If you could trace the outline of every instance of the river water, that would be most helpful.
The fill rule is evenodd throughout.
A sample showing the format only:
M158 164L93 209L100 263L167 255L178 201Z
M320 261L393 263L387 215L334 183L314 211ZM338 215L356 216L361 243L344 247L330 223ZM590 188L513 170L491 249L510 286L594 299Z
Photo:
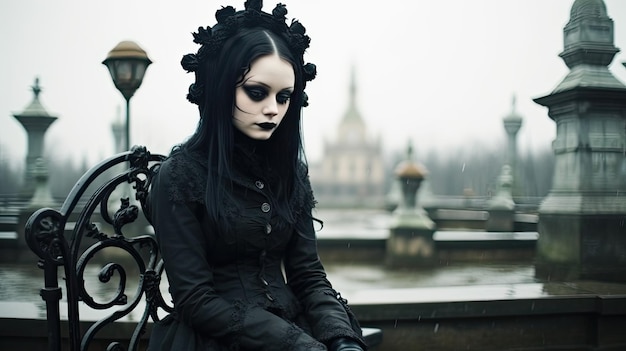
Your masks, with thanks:
M523 263L485 264L456 263L421 269L390 270L378 264L338 264L334 263L326 266L328 277L334 287L346 297L357 291L372 289L398 289L428 287L517 284L532 283L536 282L534 275L534 267L530 264ZM39 292L43 285L43 271L33 265L17 264L0 264L0 301L28 302L37 303L42 302ZM108 283L101 283L96 279L100 266L94 264L88 268L85 277L87 281L86 286L93 295L104 299L113 294L117 288L118 277L114 276ZM128 278L131 285L126 287L128 295L133 294L135 287L131 283L137 279ZM167 296L167 284L163 281L161 288L162 292ZM59 271L59 284L65 284L62 279L63 273Z
M422 267L407 269L388 269L380 262L346 264L332 262L326 265L328 277L335 289L341 292L343 296L349 299L351 295L368 290L377 289L408 289L426 287L470 286L489 285L506 285L535 283L533 262L479 263L454 263L444 262L438 266ZM325 222L324 229L318 232L319 238L336 236L343 237L349 236L367 238L384 238L388 233L389 214L385 212L350 211L346 212L333 211L317 213ZM22 264L0 263L0 302L18 302L33 303L39 306L44 306L38 291L43 287L43 271L36 266L36 260L31 264ZM96 279L101 266L93 264L89 266L85 275L87 290L95 297L107 300L113 296L118 286L119 276L114 275L108 283L101 283ZM128 278L128 285L125 292L131 297L134 293L138 276ZM160 287L167 301L167 282L164 278ZM63 272L59 269L59 283L64 289Z

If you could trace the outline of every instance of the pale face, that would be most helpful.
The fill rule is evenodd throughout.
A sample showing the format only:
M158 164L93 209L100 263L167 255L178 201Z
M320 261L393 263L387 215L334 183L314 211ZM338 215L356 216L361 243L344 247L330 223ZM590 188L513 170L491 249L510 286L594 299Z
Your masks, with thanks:
M290 63L282 59L277 55L266 55L255 60L252 64L249 72L245 75L241 85L237 86L235 92L235 106L233 110L233 123L236 128L249 137L256 140L268 140L284 118L288 108L295 83L295 74Z

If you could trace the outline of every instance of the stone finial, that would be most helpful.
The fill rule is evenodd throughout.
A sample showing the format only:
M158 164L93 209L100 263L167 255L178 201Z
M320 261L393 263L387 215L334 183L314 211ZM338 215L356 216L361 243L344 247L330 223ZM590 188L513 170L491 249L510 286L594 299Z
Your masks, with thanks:
M402 201L399 207L410 209L412 209L416 207L417 192L420 186L422 181L425 177L427 172L423 167L413 160L413 148L410 142L407 148L407 158L398 165L395 170L395 173L401 185Z
M576 0L572 6L570 14L570 19L564 28L564 50L560 55L570 69L579 65L584 64L602 66L607 66L611 63L616 53L621 51L614 46L614 29L613 20L609 17L603 0Z
M413 147L410 142L407 148L407 156L406 160L399 163L395 170L395 174L398 178L403 179L424 179L427 173L426 169L423 168L420 164L416 163L413 159Z
M40 93L43 91L39 83L39 77L36 77L34 84L31 88L33 95L33 99L29 105L20 113L19 116L24 117L53 117L48 112L43 106L40 101ZM17 117L18 115L14 115Z
M553 94L578 88L578 87L595 88L624 89L624 84L614 77L608 68L615 56L620 51L614 44L614 21L609 17L603 0L576 0L571 8L570 19L564 28L564 49L560 56L571 71L568 74L554 90Z
M570 19L576 19L580 17L597 17L599 18L608 17L606 6L603 0L576 0L572 6L570 13Z

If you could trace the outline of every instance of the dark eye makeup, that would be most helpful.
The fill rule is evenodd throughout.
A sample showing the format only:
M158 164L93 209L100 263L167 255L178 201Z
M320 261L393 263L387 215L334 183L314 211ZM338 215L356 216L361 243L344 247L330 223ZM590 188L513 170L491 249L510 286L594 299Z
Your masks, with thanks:
M291 96L291 92L287 91L286 91L279 93L277 96L277 102L280 104L284 104L288 102L290 100Z
M252 85L244 85L243 88L248 97L254 101L262 101L267 95L267 89L264 88L260 86Z
M243 85L242 87L244 91L249 98L254 101L261 101L267 97L268 93L268 89L262 86L258 85ZM283 90L277 94L276 99L279 104L286 104L290 100L292 92L288 90Z

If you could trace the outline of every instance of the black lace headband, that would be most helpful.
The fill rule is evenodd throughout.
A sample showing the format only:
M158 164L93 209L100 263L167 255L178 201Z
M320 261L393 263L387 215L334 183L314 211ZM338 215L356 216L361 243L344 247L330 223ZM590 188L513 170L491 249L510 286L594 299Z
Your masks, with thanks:
M285 36L289 47L293 54L303 63L303 56L310 43L310 38L306 33L305 27L296 20L292 20L289 26L286 22L287 9L285 5L280 3L273 9L271 14L262 11L262 0L247 0L244 4L245 10L237 11L231 6L223 7L216 11L217 24L212 27L199 27L197 33L193 33L194 42L201 45L197 53L185 55L181 61L182 67L188 72L196 72L202 66L204 61L217 55L221 50L225 42L234 35L242 28L260 27ZM194 104L200 103L204 90L203 83L196 78L196 82L190 85L187 99ZM302 70L305 82L313 80L316 75L316 66L311 63L303 64ZM308 98L304 92L303 106L308 106Z

